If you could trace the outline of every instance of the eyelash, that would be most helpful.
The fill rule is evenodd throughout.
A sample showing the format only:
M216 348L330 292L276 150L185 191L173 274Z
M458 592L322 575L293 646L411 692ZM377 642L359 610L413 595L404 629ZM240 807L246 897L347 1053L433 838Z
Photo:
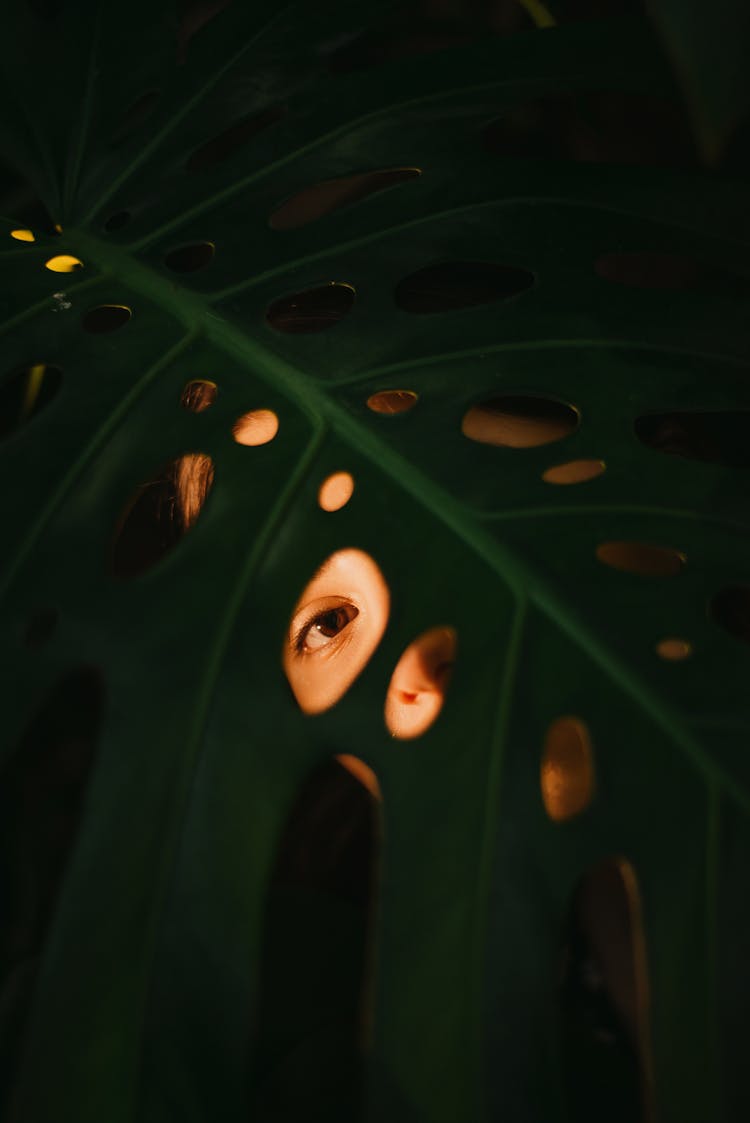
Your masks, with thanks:
M346 603L312 613L299 628L293 638L293 646L296 654L305 655L305 641L309 632L317 621L321 620L327 616L342 609L351 611L352 614L345 625L328 641L333 642L345 629L360 612L353 604Z

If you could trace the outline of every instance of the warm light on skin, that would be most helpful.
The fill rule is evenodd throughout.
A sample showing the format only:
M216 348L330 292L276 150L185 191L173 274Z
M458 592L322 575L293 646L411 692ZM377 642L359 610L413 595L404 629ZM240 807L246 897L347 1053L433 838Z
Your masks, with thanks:
M354 778L358 780L375 799L379 802L382 798L380 786L374 771L358 757L348 754L338 754L336 759Z
M352 496L354 489L354 480L349 472L339 472L331 475L322 483L318 495L318 501L321 508L328 512L334 512L344 507Z
M393 673L386 698L385 709L386 726L393 737L402 740L413 739L423 734L435 721L442 707L447 686L455 659L456 645L456 631L449 627L436 627L424 633L411 643L403 653Z
M370 556L361 550L349 548L337 552L330 556L308 583L294 608L282 655L282 665L297 702L305 714L320 714L339 701L367 664L383 635L389 617L390 597L388 587L378 566Z
M258 446L270 442L276 436L279 426L278 418L272 410L261 409L248 412L240 417L234 424L232 430L234 439L237 443L247 446Z

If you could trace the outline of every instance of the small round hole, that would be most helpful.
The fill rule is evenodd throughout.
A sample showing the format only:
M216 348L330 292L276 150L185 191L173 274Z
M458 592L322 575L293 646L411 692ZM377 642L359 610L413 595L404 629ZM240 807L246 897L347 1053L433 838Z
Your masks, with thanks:
M237 419L232 428L233 439L239 444L247 446L258 446L268 443L274 439L277 434L279 427L278 417L273 411L266 409L260 409L245 413Z
M108 218L104 224L104 229L108 232L116 231L124 227L130 220L131 216L130 212L124 210L114 214Z
M35 237L33 233L30 229L20 228L11 231L10 236L15 240L26 243L31 243L35 242Z
M46 406L56 395L62 383L62 373L59 368L41 363L26 366L12 373L0 386L0 438L10 435L20 429Z
M750 642L750 586L744 586L739 585L725 588L715 595L710 603L710 613L719 625L731 635L746 642Z
M405 412L410 410L417 404L418 396L415 392L407 390L384 390L372 394L367 400L367 407L374 412L382 414L391 415Z
M693 651L693 646L689 641L675 637L668 637L659 641L656 645L656 651L659 657L663 660L673 662L685 660L691 656Z
M606 466L604 460L590 459L572 460L549 468L542 474L543 481L556 485L565 485L583 483L598 477L604 473Z
M276 330L289 334L314 333L330 329L342 320L353 308L355 297L355 289L349 283L331 282L326 285L289 295L278 299L269 306L266 313L267 323Z
M644 576L664 577L675 576L681 572L686 562L686 555L675 549L634 541L609 541L598 545L596 549L596 558L604 564L618 570Z
M212 242L206 241L180 247L167 253L164 258L164 264L174 272L185 273L193 272L205 268L212 260L216 249Z
M457 640L455 629L448 627L437 627L424 632L406 648L396 666L389 684L385 705L385 724L392 737L398 740L411 740L424 734L433 724L441 711L455 661Z
M470 439L482 443L518 449L535 447L560 440L574 431L580 423L580 415L575 407L555 399L530 396L497 396L470 408L464 416L461 427L464 435Z
M29 620L25 633L25 641L30 648L38 648L50 640L57 628L59 616L57 610L53 608L44 608L36 612Z
M347 472L338 472L329 476L321 485L318 495L318 501L320 506L324 511L333 512L340 510L349 502L354 490L354 481L351 474Z
M216 400L218 392L217 384L211 381L195 379L187 383L181 394L181 406L194 414L203 412L212 406Z
M128 306L107 304L98 306L90 310L84 315L82 323L85 331L94 334L104 334L113 332L124 326L131 319L132 311Z
M49 270L58 273L71 273L83 268L83 262L76 257L68 254L61 254L52 257L45 262L45 267Z
M579 717L567 716L558 719L551 724L546 734L540 770L541 793L545 809L550 819L555 822L562 822L577 815L589 806L594 793L594 776L592 747L588 727Z

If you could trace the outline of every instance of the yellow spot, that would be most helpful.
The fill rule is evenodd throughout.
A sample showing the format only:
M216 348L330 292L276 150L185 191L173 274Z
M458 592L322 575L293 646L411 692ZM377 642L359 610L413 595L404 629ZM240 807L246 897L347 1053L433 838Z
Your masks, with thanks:
M25 421L32 413L42 385L46 368L44 364L34 364L28 370L27 379L21 409L20 421Z
M46 268L54 272L61 273L72 273L83 267L83 263L77 258L68 254L61 254L50 258L45 264Z
M32 243L35 241L35 237L32 231L28 229L19 229L12 230L10 237L21 242Z
M59 224L55 224L54 229L57 234L61 234L63 230L63 227Z
M542 29L556 26L556 20L547 7L541 0L519 0L519 2L530 17L537 28Z

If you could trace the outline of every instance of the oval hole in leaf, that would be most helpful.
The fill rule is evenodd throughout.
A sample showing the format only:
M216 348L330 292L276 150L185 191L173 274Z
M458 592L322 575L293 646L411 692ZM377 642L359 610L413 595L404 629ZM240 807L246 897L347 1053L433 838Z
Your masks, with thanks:
M45 268L56 273L70 273L75 272L83 268L83 262L76 257L68 254L60 254L52 257L45 262Z
M160 90L152 89L139 96L129 107L111 134L110 143L112 147L116 147L137 131L143 126L154 109L160 97Z
M205 241L182 246L167 253L164 258L164 264L174 272L185 273L194 272L206 267L214 259L215 247L211 241Z
M213 405L217 399L218 389L216 383L206 380L196 379L187 383L183 389L181 396L181 403L182 407L193 413L202 413Z
M553 466L544 471L542 478L545 482L557 485L566 485L587 482L602 475L606 468L605 461L594 459L580 459Z
M242 119L195 150L186 162L186 170L191 173L199 172L224 162L256 135L285 116L286 110L280 107L275 107Z
M62 372L58 367L42 363L37 363L26 366L10 374L0 385L0 440L17 431L44 409L59 391L62 381Z
M15 240L26 243L35 243L35 237L33 233L30 229L19 228L11 231L10 236Z
M355 297L355 288L348 283L331 282L323 286L282 297L272 303L267 310L266 315L267 322L277 331L293 334L320 332L331 328L343 319L353 308Z
M92 334L108 334L121 328L131 320L132 312L130 308L124 305L104 304L89 310L83 317L82 324L85 331Z
M285 201L270 215L269 224L275 230L288 230L302 227L319 218L360 201L368 196L420 176L422 171L417 168L397 168L363 173L321 182L304 189Z
M418 396L415 392L407 390L384 390L372 394L367 400L367 407L374 412L387 415L391 415L409 411L417 404Z
M560 993L562 1044L565 1086L569 1119L585 1120L606 1119L614 1123L629 1123L654 1116L647 1106L652 1096L649 1031L649 987L641 905L636 876L629 861L613 857L592 868L581 878L574 893L564 933L564 966Z
M450 627L435 627L423 633L408 646L397 663L390 681L385 702L385 724L392 737L399 740L411 740L424 734L435 722L442 708L455 661L457 641L456 630Z
M282 651L282 665L300 709L307 714L319 714L329 709L341 699L366 666L380 642L388 620L390 605L390 593L379 567L370 555L359 549L349 548L333 553L313 575L295 604Z
M18 747L4 769L0 789L0 853L2 881L8 892L4 905L5 918L0 938L4 975L9 967L39 954L54 914L70 856L83 818L87 786L100 731L104 699L103 681L98 671L85 666L68 672L56 683L30 721Z
M675 637L668 637L659 641L656 646L656 652L661 659L671 662L683 661L691 656L693 651L692 645L689 641Z
M378 804L361 780L339 762L331 760L311 773L298 791L278 841L266 899L261 952L260 985L252 1108L253 1119L359 1119L365 1076L363 1049L371 1024L371 923L376 910L374 897L379 856Z
M263 445L271 441L276 437L279 427L278 416L270 409L259 409L245 413L235 421L232 430L234 440L239 444L252 447Z
M325 511L332 512L340 510L349 502L354 490L354 479L350 473L341 471L327 477L320 486L318 497L319 506Z
M602 255L596 259L594 266L597 275L607 281L630 287L660 290L682 290L694 288L705 278L706 270L702 264L688 257L674 254L651 252L619 252Z
M111 571L115 577L127 578L136 576L147 571L160 561L184 536L197 520L213 484L214 468L211 457L203 453L188 453L169 461L151 480L138 487L125 506L119 519L111 554Z
M451 311L508 299L530 288L535 282L534 274L524 268L485 262L448 262L425 267L402 279L395 289L395 303L404 311L415 314L429 314Z
M104 229L108 232L116 231L123 228L130 221L131 215L129 211L123 210L110 216L104 223Z
M710 613L714 620L731 635L746 642L750 642L750 586L736 585L724 588L713 597L710 603Z
M588 808L594 793L594 770L592 745L587 725L579 717L567 716L556 719L550 726L546 734L540 772L542 800L548 816L553 822L562 822L575 816Z
M575 407L556 399L533 396L504 395L491 398L470 408L464 416L461 427L464 435L470 439L482 443L518 449L536 447L557 441L575 431L580 422L580 415Z
M59 615L56 609L49 607L37 610L30 618L27 625L24 638L27 645L32 648L37 648L42 646L52 638L58 626Z
M679 575L687 561L685 555L676 549L635 541L610 541L597 545L596 550L596 558L604 564L618 570L644 576L669 577Z
M732 467L750 467L750 410L734 410L729 411L675 411L641 415L634 423L635 432L639 440L650 448L664 453L704 462L721 464Z

